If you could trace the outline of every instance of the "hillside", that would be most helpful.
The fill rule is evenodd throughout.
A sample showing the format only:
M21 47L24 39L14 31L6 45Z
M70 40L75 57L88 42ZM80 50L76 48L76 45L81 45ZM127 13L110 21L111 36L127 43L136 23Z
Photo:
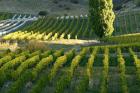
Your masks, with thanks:
M40 11L42 10L44 11L48 11L50 15L51 14L62 15L66 14L73 15L83 14L87 13L88 4L87 0L78 0L78 3L74 2L71 1L73 0L0 0L0 12L8 12L21 13L36 14ZM79 10L80 8L80 12Z
M89 0L90 3L88 5L88 0L0 0L0 93L140 93L140 6L140 0L134 0L138 2L134 4L133 0L114 0L114 5L111 0Z
M0 12L6 12L19 13L34 14L38 14L39 11L47 11L49 15L76 15L87 14L88 12L88 0L0 0ZM114 8L118 9L122 8L126 8L124 9L122 10L129 10L135 8L135 5L133 1L131 0L114 0Z

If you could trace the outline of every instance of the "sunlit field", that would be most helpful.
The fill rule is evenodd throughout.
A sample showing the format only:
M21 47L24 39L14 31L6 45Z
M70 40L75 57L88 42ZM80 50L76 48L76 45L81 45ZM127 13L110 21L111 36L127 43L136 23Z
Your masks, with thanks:
M138 2L130 0L119 1L122 6L120 10L114 9L116 3L119 5L118 1L107 0L103 0L101 4L98 1L96 5L94 0L87 0L88 4L84 4L83 0L81 7L86 6L85 10L89 12L82 14L80 9L76 16L75 13L78 8L81 3L76 0L71 0L72 5L79 5L79 6L75 7L75 12L69 9L70 14L74 13L73 15L65 14L61 14L64 10L56 11L60 13L59 14L48 13L44 10L40 10L39 12L35 13L25 13L20 11L21 9L17 12L10 12L0 10L0 93L140 93L140 26L140 9L138 5ZM69 1L65 1L67 8L68 10ZM60 2L56 0L52 3L59 4ZM5 2L2 0L0 3L0 5ZM86 10L88 5L90 10ZM133 9L125 8L129 6L129 7ZM41 0L39 4L42 4ZM106 5L104 2L106 1ZM41 7L38 9L42 9Z

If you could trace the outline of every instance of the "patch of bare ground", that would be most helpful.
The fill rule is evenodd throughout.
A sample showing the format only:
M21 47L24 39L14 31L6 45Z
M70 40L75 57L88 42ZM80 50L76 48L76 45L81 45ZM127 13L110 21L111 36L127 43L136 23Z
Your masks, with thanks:
M76 39L78 40L72 39L67 40L69 39L62 39L64 40L59 40L49 41L45 41L46 43L51 44L59 44L72 45L81 45L86 46L90 45L99 44L100 42L101 41L93 40L80 40ZM44 41L43 40L43 42L44 42Z

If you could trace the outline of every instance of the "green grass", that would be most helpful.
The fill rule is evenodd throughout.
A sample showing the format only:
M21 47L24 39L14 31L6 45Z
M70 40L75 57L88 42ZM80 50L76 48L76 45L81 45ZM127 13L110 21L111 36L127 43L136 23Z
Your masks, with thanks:
M134 43L139 43L140 41L140 33L136 33L134 34L128 34L124 35L114 36L106 38L105 38L102 40L108 43L117 44L121 44Z

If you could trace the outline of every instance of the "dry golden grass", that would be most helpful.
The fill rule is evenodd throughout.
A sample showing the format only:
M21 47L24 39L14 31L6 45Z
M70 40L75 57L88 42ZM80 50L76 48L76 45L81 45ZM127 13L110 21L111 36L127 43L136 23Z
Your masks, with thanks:
M17 43L13 43L11 44L8 42L0 42L0 50L9 49L13 51L19 48Z
M29 41L26 47L26 49L33 50L37 50L35 49L40 50L45 50L49 47L46 46L48 45L42 42L34 41Z

